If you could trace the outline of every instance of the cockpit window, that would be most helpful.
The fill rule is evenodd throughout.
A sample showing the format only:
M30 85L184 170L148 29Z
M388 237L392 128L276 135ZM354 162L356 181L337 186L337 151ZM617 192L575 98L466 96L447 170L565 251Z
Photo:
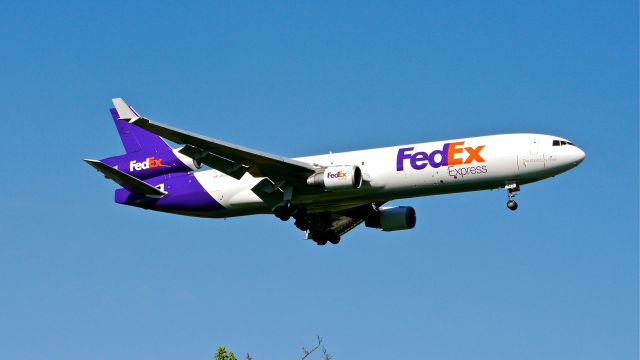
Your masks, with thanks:
M553 140L552 145L553 146L563 146L568 145L575 146L574 144L568 141L562 140Z

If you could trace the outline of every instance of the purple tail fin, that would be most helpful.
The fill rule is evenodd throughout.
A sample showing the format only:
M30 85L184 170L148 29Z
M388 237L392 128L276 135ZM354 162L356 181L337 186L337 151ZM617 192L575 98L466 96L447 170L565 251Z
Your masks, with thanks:
M126 152L127 153L134 153L142 150L156 152L160 152L171 149L167 143L160 137L134 125L122 120L119 120L119 114L115 108L111 108L110 111Z
M113 99L114 108L110 109L114 122L126 151L123 155L112 156L101 160L107 166L112 167L125 174L142 180L173 173L187 173L198 168L195 162L184 156L178 158L180 154L175 151L160 137L135 125L129 123L128 120L136 119L140 116L134 109L126 104L122 98Z

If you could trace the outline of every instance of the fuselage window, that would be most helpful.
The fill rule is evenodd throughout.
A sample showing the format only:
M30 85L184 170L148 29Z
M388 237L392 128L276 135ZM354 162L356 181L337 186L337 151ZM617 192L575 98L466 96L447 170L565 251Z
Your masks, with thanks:
M552 146L560 146L560 141L558 140L553 140L553 142Z

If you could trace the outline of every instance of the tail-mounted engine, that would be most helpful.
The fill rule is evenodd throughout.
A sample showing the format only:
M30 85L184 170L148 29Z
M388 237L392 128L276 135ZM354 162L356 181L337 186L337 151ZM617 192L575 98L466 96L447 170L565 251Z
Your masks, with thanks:
M311 176L307 180L307 184L314 186L324 186L325 190L332 191L358 189L362 186L362 174L361 169L357 166L333 166L325 169L324 172L317 173Z
M378 228L384 231L391 231L411 229L416 225L416 213L413 207L399 206L397 207L383 207L378 209L368 217L365 220L365 226L373 228Z

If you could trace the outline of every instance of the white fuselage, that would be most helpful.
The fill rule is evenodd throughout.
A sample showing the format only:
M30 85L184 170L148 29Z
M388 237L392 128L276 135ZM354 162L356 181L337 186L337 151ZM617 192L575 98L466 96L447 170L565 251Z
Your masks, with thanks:
M359 189L320 192L306 195L294 195L292 203L305 206L310 212L342 209L368 203L389 201L394 199L500 188L513 184L521 185L554 176L578 165L585 156L582 150L560 137L537 134L506 134L396 146L296 158L296 159L319 167L354 165L362 170L364 181ZM196 178L210 195L225 208L203 215L210 217L226 217L271 212L270 207L251 190L262 178L253 177L248 172L239 181L216 170L195 172ZM564 142L563 146L553 145L554 140Z

